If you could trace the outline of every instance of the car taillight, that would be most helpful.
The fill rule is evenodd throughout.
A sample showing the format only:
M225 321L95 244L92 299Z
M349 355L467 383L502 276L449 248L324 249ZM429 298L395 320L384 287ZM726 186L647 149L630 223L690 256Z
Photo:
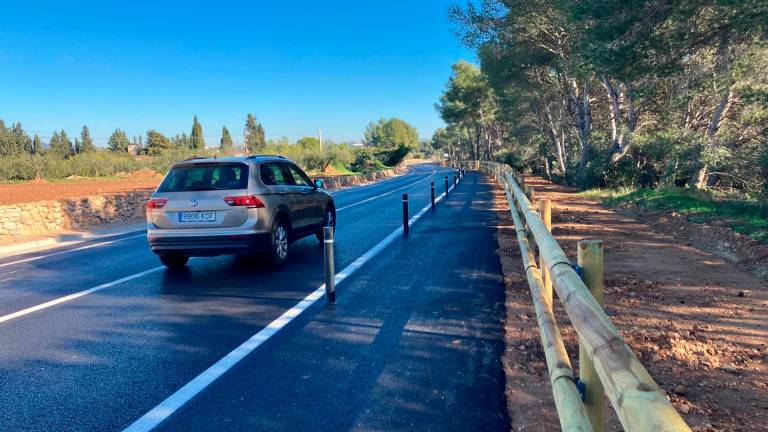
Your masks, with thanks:
M264 203L255 196L249 195L251 196L224 197L224 201L230 206L243 206L247 208L261 208L265 207Z
M146 208L151 210L152 209L159 209L164 207L167 203L167 199L150 199L147 203Z

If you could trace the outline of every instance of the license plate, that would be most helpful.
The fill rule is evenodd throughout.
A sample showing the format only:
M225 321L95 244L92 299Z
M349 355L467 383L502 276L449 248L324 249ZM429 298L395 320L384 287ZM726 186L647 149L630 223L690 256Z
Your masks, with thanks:
M178 216L179 222L188 223L203 222L208 223L216 221L216 212L212 211L203 211L199 212L179 212Z

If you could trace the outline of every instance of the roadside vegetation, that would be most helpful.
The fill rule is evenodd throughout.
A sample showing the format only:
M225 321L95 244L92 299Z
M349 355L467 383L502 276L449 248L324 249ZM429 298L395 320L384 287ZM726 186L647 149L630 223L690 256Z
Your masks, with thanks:
M575 2L491 0L452 7L448 13L462 42L476 51L479 66L463 61L456 63L436 107L448 127L436 131L432 143L456 160L469 159L496 160L555 182L584 188L616 189L614 200L633 200L644 206L662 206L690 213L701 220L713 217L732 219L735 228L758 238L765 238L765 204L768 197L768 54L768 2L696 1L692 2L593 0Z
M643 188L639 189L624 188L616 190L594 189L583 192L585 196L599 199L610 206L619 206L631 204L653 211L676 212L686 216L689 221L696 223L712 223L729 227L735 231L768 245L768 204L753 199L735 198L726 196L709 191L696 191L678 187L665 187L656 189Z
M457 158L498 159L561 182L582 187L641 187L686 186L693 189L732 188L753 194L768 192L768 42L768 3L719 1L697 2L590 0L576 2L491 0L451 8L449 14L462 41L476 51L480 67L463 61L457 62L436 107L448 126L436 132L433 140Z
M174 162L193 157L219 157L243 154L270 154L281 155L293 160L313 175L337 175L372 172L399 164L407 155L422 156L431 154L429 143L420 143L416 129L400 118L384 119L369 124L365 131L365 146L356 146L324 140L321 145L319 138L307 137L292 142L287 139L267 140L262 126L253 114L248 114L241 146L236 146L233 138L227 127L223 127L218 146L207 145L201 123L194 117L190 135L184 133L169 137L154 129L147 130L146 135L130 138L122 129L116 129L108 138L106 148L96 148L87 126L83 126L80 135L72 141L64 130L54 132L44 141L39 135L29 136L19 122L8 126L0 119L0 181L6 182L32 180L38 178L52 180L79 177L105 177L118 176L144 170L165 173Z

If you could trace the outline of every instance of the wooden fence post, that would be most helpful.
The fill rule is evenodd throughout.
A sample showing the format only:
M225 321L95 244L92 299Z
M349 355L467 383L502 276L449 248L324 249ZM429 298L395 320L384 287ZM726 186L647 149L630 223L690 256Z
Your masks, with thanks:
M590 353L584 348L584 344L580 342L579 355L579 373L580 379L585 386L585 407L594 431L603 432L605 424L605 413L604 388L594 368ZM604 279L603 256L603 242L599 240L583 240L578 242L578 264L583 270L583 281L597 302L602 308L603 304Z
M535 257L537 253L538 249L533 232L529 229L529 225L526 220L525 226L526 225L527 236L531 252ZM533 203L534 197L534 189L531 187L525 187L524 191L527 198L529 202Z
M553 288L550 273L544 262L543 256L540 256L540 262L539 267L542 273L544 292L545 297L549 302L550 307L553 306ZM549 232L552 233L551 208L551 200L547 198L539 200L539 209L541 218Z

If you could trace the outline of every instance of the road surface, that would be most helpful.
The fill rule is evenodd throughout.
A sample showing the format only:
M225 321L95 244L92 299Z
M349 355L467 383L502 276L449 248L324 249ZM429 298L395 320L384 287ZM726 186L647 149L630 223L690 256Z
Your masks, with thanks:
M406 239L397 231L401 224L401 193L409 193L412 216L429 203L429 184L434 181L440 194L446 172L425 163L405 175L370 185L337 192L336 270L341 271L364 255L370 258L338 285L338 305L303 301L323 284L321 245L312 236L293 244L289 262L280 268L230 257L192 258L186 271L166 271L148 248L144 233L136 232L71 247L0 259L0 428L4 430L52 431L133 430L457 430L508 430L502 373L504 290L497 256L490 187L479 175L470 174L435 212L425 211ZM255 347L249 340L268 333ZM281 330L270 333L277 320ZM306 306L295 314L297 303Z

